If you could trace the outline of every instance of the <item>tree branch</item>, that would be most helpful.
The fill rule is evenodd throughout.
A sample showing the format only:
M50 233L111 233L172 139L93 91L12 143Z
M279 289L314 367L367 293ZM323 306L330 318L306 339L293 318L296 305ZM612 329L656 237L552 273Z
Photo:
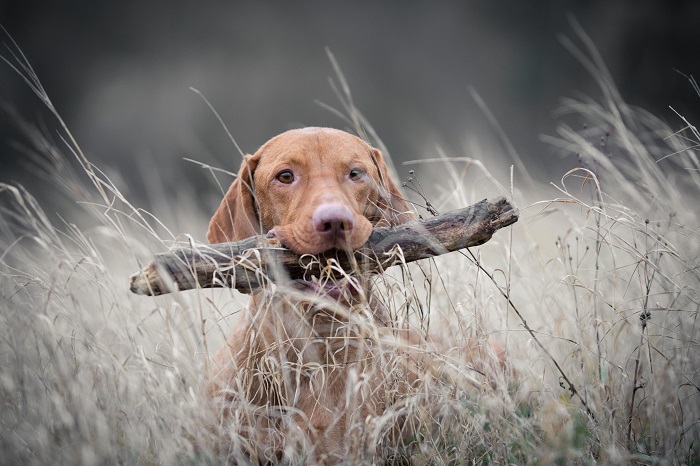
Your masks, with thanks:
M244 293L251 293L268 281L281 282L318 277L327 265L331 264L348 272L361 273L379 272L395 264L432 257L487 242L497 230L515 223L520 213L503 197L482 201L474 205L420 221L413 221L391 228L375 228L366 243L358 250L347 253L341 250L328 252L317 256L306 255L300 256L282 246L277 238L272 236L256 236L238 242L209 245L195 244L156 255L150 264L130 277L131 291L138 294L159 295L179 290L219 287L233 287Z

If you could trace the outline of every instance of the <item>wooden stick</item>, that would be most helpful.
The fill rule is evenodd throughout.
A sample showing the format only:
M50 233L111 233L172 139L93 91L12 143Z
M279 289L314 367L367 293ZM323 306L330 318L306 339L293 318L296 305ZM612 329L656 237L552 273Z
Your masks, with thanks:
M366 273L379 272L393 265L436 256L487 242L497 230L515 223L520 213L503 197L482 201L474 205L420 221L413 221L391 228L375 228L366 244L350 254L343 251L334 251L317 256L307 255L300 256L282 246L275 236L256 236L238 242L209 245L195 244L156 255L150 264L130 277L131 291L138 294L159 295L179 290L219 287L233 287L244 293L250 293L269 281L280 283L290 280L308 279L326 274L332 269L340 268L349 273Z

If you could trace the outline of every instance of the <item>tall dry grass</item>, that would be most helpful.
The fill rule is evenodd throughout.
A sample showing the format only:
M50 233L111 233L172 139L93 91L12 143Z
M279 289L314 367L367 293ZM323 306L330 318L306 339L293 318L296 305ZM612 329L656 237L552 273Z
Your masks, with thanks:
M518 186L521 167L516 167L513 186L501 186L478 159L440 154L436 162L420 162L407 186L417 204L428 202L439 212L469 204L484 196L477 185L513 196L522 213L520 222L479 248L438 258L377 277L380 298L397 318L443 341L442 352L425 350L436 370L424 372L416 386L391 404L383 417L358 420L347 463L379 462L384 454L419 464L697 464L700 433L699 254L697 202L700 176L697 152L700 136L696 128L681 118L676 132L649 113L625 104L584 35L584 48L568 43L601 86L601 100L565 100L562 123L548 140L577 166L549 187L549 195ZM208 213L181 198L177 210L164 205L158 218L134 206L98 167L91 164L69 132L24 57L15 46L7 59L60 123L58 144L30 125L24 125L37 164L77 206L57 223L51 222L26 188L2 184L2 214L0 218L0 394L0 464L220 464L233 459L244 462L256 445L239 431L244 415L221 423L204 390L208 357L235 323L248 299L231 290L196 290L151 299L129 294L127 277L154 254L188 238L179 231L203 232ZM359 129L375 144L381 143L356 108L341 76L339 91L347 127ZM488 351L479 365L462 355L467 341L502 345L506 353L503 366ZM387 444L393 419L408 418L406 441L398 451ZM386 340L377 347L389 367L396 358L396 341ZM305 462L307 451L287 448L285 462ZM254 409L240 402L240 411Z

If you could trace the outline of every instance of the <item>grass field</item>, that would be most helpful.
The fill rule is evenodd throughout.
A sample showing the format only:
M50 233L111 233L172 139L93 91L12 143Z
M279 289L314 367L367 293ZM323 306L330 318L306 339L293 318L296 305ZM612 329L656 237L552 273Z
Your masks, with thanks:
M427 199L441 213L499 193L512 197L522 212L520 221L483 246L391 272L379 284L388 307L416 328L438 336L456 351L432 356L443 377L425 376L417 388L380 419L368 419L357 435L367 441L382 441L387 421L398 415L415 416L413 442L404 453L416 464L700 464L700 431L700 244L697 202L700 198L700 132L680 115L673 130L646 111L626 105L591 48L578 56L600 85L600 99L563 101L562 122L547 139L576 166L550 185L532 186L515 166L512 186L497 183L510 173L488 173L488 154L441 154L441 160L414 164L415 176L408 184L409 198L420 204ZM38 169L77 204L60 222L51 222L26 188L0 184L0 438L1 464L221 464L244 455L247 440L232 426L218 423L204 390L207 355L221 343L224 332L234 324L248 298L230 290L196 290L151 299L129 293L127 278L153 255L187 239L186 231L202 239L209 215L187 194L195 190L184 185L175 210L162 201L157 218L131 204L110 179L86 158L60 119L62 141L53 142L27 124L26 128ZM467 340L504 346L505 364L498 364L490 354L476 372L471 360L459 357L459 350ZM9 60L55 116L59 117L27 63L19 55ZM375 453L355 451L347 463L379 461ZM303 452L287 451L289 461L304 461ZM349 104L349 126L360 120Z

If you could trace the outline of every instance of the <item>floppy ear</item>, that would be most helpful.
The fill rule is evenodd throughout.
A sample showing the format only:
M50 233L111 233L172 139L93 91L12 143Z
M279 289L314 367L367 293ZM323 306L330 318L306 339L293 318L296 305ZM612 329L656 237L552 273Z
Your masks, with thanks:
M410 208L399 189L391 179L386 164L380 151L376 149L372 149L372 157L379 174L380 180L378 180L379 196L377 207L379 211L377 216L383 221L388 222L390 226L395 226L413 220L417 218L415 214Z
M261 228L255 204L253 177L253 173L257 165L259 158L258 154L252 156L248 155L244 157L236 179L230 186L217 210L210 221L207 233L207 238L210 243L232 242L237 241L260 234Z

